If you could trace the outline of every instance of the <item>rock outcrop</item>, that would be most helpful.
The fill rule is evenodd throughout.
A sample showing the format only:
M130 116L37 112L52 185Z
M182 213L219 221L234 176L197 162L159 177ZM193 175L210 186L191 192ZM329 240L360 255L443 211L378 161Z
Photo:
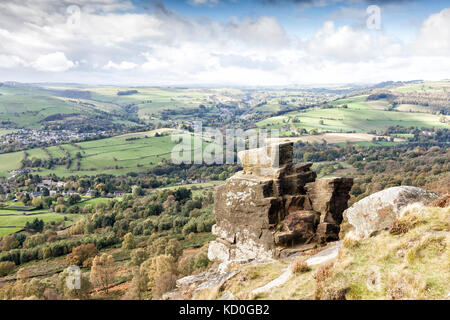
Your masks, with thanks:
M289 142L241 152L238 155L243 167L243 171L238 172L215 190L214 211L217 219L212 231L218 238L210 243L208 255L209 259L223 261L239 259L267 259L289 255L309 243L337 240L343 211L347 208L347 203L353 180L346 178L336 178L316 179L316 173L310 170L312 163L293 164L293 143Z
M427 204L431 201L437 199L438 195L432 192L420 188L409 186L400 186L386 189L371 195L359 201L354 204L344 212L344 217L355 229L351 231L351 235L357 238L366 238L378 231L390 228L399 216L402 208L413 203L420 203Z

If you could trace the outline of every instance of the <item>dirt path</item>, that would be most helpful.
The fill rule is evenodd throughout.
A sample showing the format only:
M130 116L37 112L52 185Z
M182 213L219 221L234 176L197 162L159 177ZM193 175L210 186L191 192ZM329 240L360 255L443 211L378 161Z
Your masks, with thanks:
M322 264L331 261L337 257L339 250L341 246L341 241L338 241L329 247L310 257L306 262L309 267ZM268 292L273 289L282 285L290 279L293 274L292 269L296 262L293 262L289 267L285 269L283 273L275 279L263 286L255 289L251 291L251 295L255 296L262 293Z

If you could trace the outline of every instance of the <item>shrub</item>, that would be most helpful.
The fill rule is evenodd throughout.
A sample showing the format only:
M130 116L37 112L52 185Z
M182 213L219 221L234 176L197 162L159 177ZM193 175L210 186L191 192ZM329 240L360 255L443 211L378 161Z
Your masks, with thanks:
M149 251L150 255L155 256L160 255L165 253L165 251L167 244L167 238L162 237L152 241L152 239L149 239Z
M178 262L178 264L177 269L179 273L185 276L192 274L194 270L194 262L195 254L188 254L190 255L183 256Z
M182 254L183 250L181 248L179 241L175 239L170 239L172 240L169 240L165 249L165 254L173 256L175 260L179 260L178 259Z
M310 269L305 261L301 260L299 260L295 262L292 267L292 272L295 274L302 273L310 271Z
M173 257L168 255L160 255L147 260L141 266L142 270L145 270L147 276L149 280L149 287L153 287L156 279L160 277L163 273L169 272L174 274L176 271L176 266Z
M25 227L26 230L32 230L38 232L42 232L42 231L44 227L44 221L37 218L36 218L30 223L31 222L26 222Z
M199 252L194 258L194 262L193 266L195 270L198 269L206 268L209 265L210 261L207 256L207 253L205 252Z
M126 293L122 298L124 300L141 300L142 298L142 294L147 291L147 284L148 280L144 272L138 268L133 269L133 278L130 284Z
M0 277L1 277L5 276L9 274L14 270L16 266L14 262L8 261L4 261L6 262L0 262Z
M81 245L73 249L71 254L67 255L66 260L68 265L76 265L82 267L91 267L94 257L98 255L98 251L94 244L90 243L91 244Z
M314 279L318 282L322 282L329 278L332 275L333 271L334 263L331 262L331 263L326 264L319 267L316 272L314 276Z
M170 272L166 272L162 274L162 275L155 279L155 284L153 288L152 293L153 297L159 297L166 292L167 292L175 288L176 284L177 277L172 273Z
M24 241L23 246L25 248L32 248L45 243L47 239L47 237L43 234L35 234L37 235L30 236Z
M131 263L136 266L140 266L144 261L148 259L148 253L144 250L146 249L139 248L134 250L131 253Z
M134 237L132 233L127 233L124 237L124 239L122 243L122 248L124 249L128 249L130 250L136 248L136 242Z

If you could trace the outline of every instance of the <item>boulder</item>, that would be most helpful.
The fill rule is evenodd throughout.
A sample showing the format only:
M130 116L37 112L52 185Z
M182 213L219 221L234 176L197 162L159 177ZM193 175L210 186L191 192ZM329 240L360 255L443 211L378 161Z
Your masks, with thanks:
M221 261L245 259L269 259L283 256L285 248L291 255L294 245L300 250L312 242L317 241L324 242L338 239L339 225L342 220L342 213L347 207L348 193L353 183L353 179L338 178L316 179L316 173L311 170L312 163L293 164L293 143L272 144L265 147L241 152L238 154L244 170L238 172L215 189L214 211L216 222L211 232L218 237L209 245L208 259Z
M402 208L413 203L421 203L426 204L438 197L435 193L420 188L409 186L400 186L386 189L371 195L355 203L351 207L344 211L344 217L354 228L351 235L360 238L366 238L379 231L390 228L399 216Z

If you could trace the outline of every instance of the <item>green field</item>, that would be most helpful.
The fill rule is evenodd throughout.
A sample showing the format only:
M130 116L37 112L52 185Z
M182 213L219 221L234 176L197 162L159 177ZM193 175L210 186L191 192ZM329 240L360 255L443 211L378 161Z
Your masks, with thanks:
M311 109L305 112L293 112L280 116L268 118L257 123L258 128L275 129L281 129L287 126L292 129L292 122L294 116L297 120L293 125L298 129L303 128L307 130L317 129L320 132L346 132L353 131L359 133L368 132L374 130L382 130L392 126L398 125L406 127L412 126L429 128L433 127L448 128L448 124L440 122L438 116L426 113L416 113L392 111L386 111L378 104L366 101L366 96L351 97L353 98L342 99L329 103L336 106L341 106L346 104L349 108L317 108Z
M26 222L30 222L37 218L44 221L44 223L52 222L53 221L57 223L63 221L66 217L67 219L66 225L71 225L75 221L81 218L83 216L79 214L61 214L51 213L44 211L38 211L32 212L25 214L13 211L7 215L6 210L0 210L0 236L1 236L13 233L21 229L25 226Z
M209 182L194 184L188 184L173 186L161 188L158 189L158 192L164 190L175 190L182 187L185 188L189 189L193 192L192 193L193 198L201 196L205 196L205 193L210 191L214 191L214 188L224 183L224 181L209 181Z
M124 87L81 87L73 85L47 85L37 86L20 84L16 86L0 86L0 119L10 121L19 127L38 128L46 117L57 114L95 115L102 116L106 113L114 116L110 120L119 124L136 125L126 120L130 113L126 109L127 105L137 108L136 115L141 119L152 123L152 116L160 122L160 113L164 110L175 110L197 108L200 104L213 106L208 97L222 93L222 89L180 89L170 88L134 87L130 88ZM70 98L65 95L67 91L78 92L89 95ZM124 95L118 95L119 91L138 90L138 94ZM182 114L173 116L171 120L183 118ZM219 109L211 108L211 112L219 114Z
M122 175L131 172L141 172L156 165L164 160L170 160L172 150L178 141L172 141L171 135L167 135L158 137L154 136L155 132L163 133L168 129L156 131L129 134L100 140L78 143L74 146L69 144L47 148L51 157L56 158L65 156L65 152L69 152L72 162L69 168L65 165L55 165L52 169L38 168L39 174L44 175L53 173L62 177L72 175L96 175L101 173L118 175ZM16 153L0 154L0 174L3 176L8 176L7 172L16 169L20 169L20 162L24 156L24 152L14 152ZM29 160L34 157L42 159L48 159L48 155L44 152L42 148L32 149L27 151ZM80 166L79 171L77 168L77 153L81 153ZM193 143L194 138L190 137ZM128 140L131 138L136 140Z

